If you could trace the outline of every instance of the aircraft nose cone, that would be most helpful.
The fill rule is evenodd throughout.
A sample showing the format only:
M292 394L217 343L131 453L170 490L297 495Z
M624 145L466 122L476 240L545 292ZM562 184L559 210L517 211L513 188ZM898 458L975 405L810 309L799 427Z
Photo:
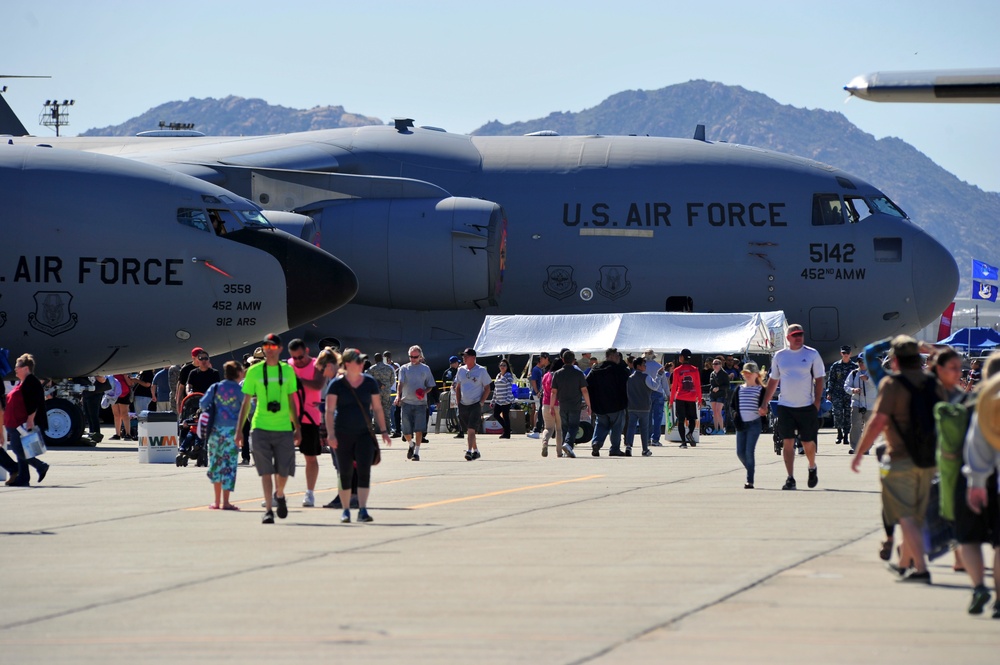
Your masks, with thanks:
M285 270L287 294L287 310L289 326L293 328L306 324L339 308L351 301L358 289L357 277L346 264L323 250L297 238L286 236L286 255L284 260L280 259Z
M285 277L288 327L293 328L306 324L347 304L357 294L358 284L356 275L345 263L321 249L281 231L257 230L240 230L229 234L227 238L261 249L274 257L281 264Z
M959 285L959 270L952 254L936 240L924 232L914 238L912 260L914 299L917 315L921 326L929 325L938 319L944 310L955 298Z

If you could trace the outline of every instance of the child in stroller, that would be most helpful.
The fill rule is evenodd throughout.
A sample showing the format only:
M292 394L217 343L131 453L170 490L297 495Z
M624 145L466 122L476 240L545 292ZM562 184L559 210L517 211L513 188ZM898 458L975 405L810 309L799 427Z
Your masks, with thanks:
M186 395L181 407L180 418L178 426L178 452L175 462L178 467L187 467L190 460L195 460L197 467L208 466L207 449L204 443L198 435L197 426L200 413L199 402L204 393L191 393Z

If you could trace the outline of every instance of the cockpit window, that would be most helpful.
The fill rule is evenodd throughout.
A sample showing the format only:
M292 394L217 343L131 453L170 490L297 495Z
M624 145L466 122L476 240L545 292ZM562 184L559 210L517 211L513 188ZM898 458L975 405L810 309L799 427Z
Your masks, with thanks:
M200 209L179 208L177 212L177 220L180 224L192 227L199 230L206 231L210 231L211 227L205 211Z
M268 219L259 211L255 209L244 209L242 210L236 210L234 213L240 217L245 227L258 228L269 228L272 226Z
M908 218L906 214L887 197L884 196L880 197L875 197L871 199L871 203L875 210L878 212L902 218Z
M841 202L839 196L830 194L815 194L813 201L813 210L812 225L816 226L833 225L840 225L845 223L845 219Z
M848 223L857 223L867 218L872 215L874 211L866 199L858 196L845 196L844 201L845 210L847 217Z

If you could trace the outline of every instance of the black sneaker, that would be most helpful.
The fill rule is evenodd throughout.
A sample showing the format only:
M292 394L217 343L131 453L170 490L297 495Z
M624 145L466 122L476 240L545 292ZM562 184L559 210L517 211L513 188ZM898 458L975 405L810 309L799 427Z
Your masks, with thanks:
M992 618L995 619L1000 619L1000 599L994 603L993 607Z
M459 439L463 439L465 438L465 434L463 433L457 433L454 438Z
M647 449L642 451L642 456L647 457L652 456L652 454L651 450Z
M631 447L626 447L624 454L624 456L629 457L633 456L632 455L632 451Z
M786 481L784 485L782 486L782 490L796 490L797 488L795 479L793 477L789 476Z
M287 506L286 497L282 496L283 497L276 497L277 507L277 514L278 518L282 519L286 518L288 514L288 510Z
M688 437L688 442L692 448L697 446L697 442L695 440L693 436L693 434L689 434Z
M613 449L609 451L608 455L612 457L621 456L625 456L625 453L620 450L615 450Z
M930 571L918 572L914 569L908 569L897 581L902 583L931 584L931 576L929 572Z
M358 522L366 523L370 523L374 521L372 517L368 513L367 509L360 509L357 519Z
M984 608L991 598L990 590L985 585L980 584L973 589L971 601L968 610L968 614L978 615L982 613Z
M688 448L688 444L686 442L682 442L679 446L679 448L684 449Z
M271 511L266 511L262 519L262 524L274 524L274 513Z
M410 458L411 461L418 462L420 461L420 458L418 454L414 453Z
M813 488L817 486L818 482L818 468L810 468L808 471L808 479L807 484L809 488Z
M407 455L407 459L412 459L414 456L414 447L415 446L411 445L408 448Z
M49 469L49 464L45 464L38 472L38 481L39 483L43 481Z
M465 454L465 460L468 461L472 461L473 457L473 451L471 450L467 450Z
M472 459L475 460L480 459L481 455L477 448L476 450L472 451Z
M887 570L892 573L899 578L903 577L908 571L908 569L892 563L888 561L885 565Z
M338 494L330 503L324 505L324 508L337 509L342 509L342 503L340 498Z
M600 449L598 445L594 444L593 446L592 444L592 456L595 457L600 457Z

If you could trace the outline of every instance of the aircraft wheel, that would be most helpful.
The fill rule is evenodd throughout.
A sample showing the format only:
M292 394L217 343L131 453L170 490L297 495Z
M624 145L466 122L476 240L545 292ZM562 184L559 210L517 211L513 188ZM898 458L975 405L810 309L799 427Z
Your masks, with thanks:
M61 398L55 398L45 401L45 408L47 423L47 427L43 434L47 446L67 446L78 445L82 436L84 427L83 420L83 415L78 407L71 401Z
M593 434L593 425L589 422L580 422L575 439L575 443L581 443L591 441Z

